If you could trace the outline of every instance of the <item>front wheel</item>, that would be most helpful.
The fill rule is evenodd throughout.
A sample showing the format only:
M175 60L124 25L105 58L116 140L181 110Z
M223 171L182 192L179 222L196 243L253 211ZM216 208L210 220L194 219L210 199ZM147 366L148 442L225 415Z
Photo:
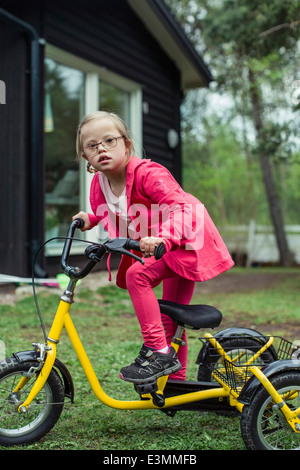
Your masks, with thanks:
M275 405L271 397L261 384L255 394L253 399L249 405L245 405L243 409L240 423L242 436L248 450L300 450L300 434L293 431L293 430L287 422L277 405ZM292 411L300 406L300 371L284 371L269 379L275 388Z
M13 357L0 362L0 445L7 446L26 444L39 440L42 437L52 428L57 421L63 409L64 397L64 389L61 380L55 370L52 370L44 386L32 402L29 407L26 413L20 414L18 411L19 406L25 401L36 379L35 374L18 393L14 391L21 378L24 377L32 366L37 366L37 363L29 362L20 363Z

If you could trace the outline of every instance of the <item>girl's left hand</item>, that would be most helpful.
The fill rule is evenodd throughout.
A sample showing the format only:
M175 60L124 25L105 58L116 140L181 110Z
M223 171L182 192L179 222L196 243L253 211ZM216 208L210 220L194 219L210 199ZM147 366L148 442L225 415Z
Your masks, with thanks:
M154 255L155 247L162 243L166 244L165 243L164 239L160 238L152 237L145 237L140 240L140 247L144 258L146 258L150 257Z

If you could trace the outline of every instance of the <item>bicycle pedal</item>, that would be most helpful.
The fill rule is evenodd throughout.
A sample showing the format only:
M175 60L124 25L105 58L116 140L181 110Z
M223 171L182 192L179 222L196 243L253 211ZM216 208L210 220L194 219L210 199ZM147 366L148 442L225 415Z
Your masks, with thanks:
M142 384L135 384L135 389L139 394L141 399L145 399L147 398L142 396L145 395L151 395L153 402L155 405L161 408L165 405L165 398L163 394L157 393L158 389L157 383L156 381L154 382Z
M147 383L143 384L136 384L134 385L135 389L139 395L150 394L156 392L158 389L157 383L156 381L154 382Z
M153 401L153 402L157 407L162 408L165 404L165 399L164 395L156 393L157 392L152 392L151 394Z

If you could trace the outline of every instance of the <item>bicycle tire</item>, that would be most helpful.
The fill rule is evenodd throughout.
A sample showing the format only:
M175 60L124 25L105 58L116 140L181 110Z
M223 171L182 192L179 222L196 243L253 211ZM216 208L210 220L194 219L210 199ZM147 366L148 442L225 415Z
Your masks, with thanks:
M272 399L264 387L260 385L255 394L250 404L243 407L240 423L241 432L244 442L248 450L293 450L300 449L300 434L294 432L285 419L284 416L276 406L272 405ZM294 409L300 406L300 371L292 371L283 371L270 378L270 381L279 393L285 393L292 389L299 393L289 398L285 398L285 402Z
M0 362L0 445L5 446L12 446L32 443L40 439L51 430L59 418L63 408L64 402L64 388L60 378L56 371L53 368L44 386L29 407L27 413L21 414L18 411L19 405L24 402L30 391L37 377L33 376L19 393L12 393L19 381L32 366L38 366L37 362L31 361L20 363L16 358L12 357Z

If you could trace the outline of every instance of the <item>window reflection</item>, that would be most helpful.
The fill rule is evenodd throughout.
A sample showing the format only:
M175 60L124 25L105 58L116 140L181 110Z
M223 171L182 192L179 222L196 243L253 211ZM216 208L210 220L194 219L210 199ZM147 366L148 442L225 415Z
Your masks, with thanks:
M75 132L81 117L83 108L84 73L73 68L58 63L48 57L45 62L45 151L45 159L46 221L46 239L56 236L65 236L71 219L72 215L78 211L80 206L79 167L75 152Z
M99 84L99 97L100 109L106 111L113 112L121 116L125 123L129 128L130 118L130 94L110 84L100 81Z

